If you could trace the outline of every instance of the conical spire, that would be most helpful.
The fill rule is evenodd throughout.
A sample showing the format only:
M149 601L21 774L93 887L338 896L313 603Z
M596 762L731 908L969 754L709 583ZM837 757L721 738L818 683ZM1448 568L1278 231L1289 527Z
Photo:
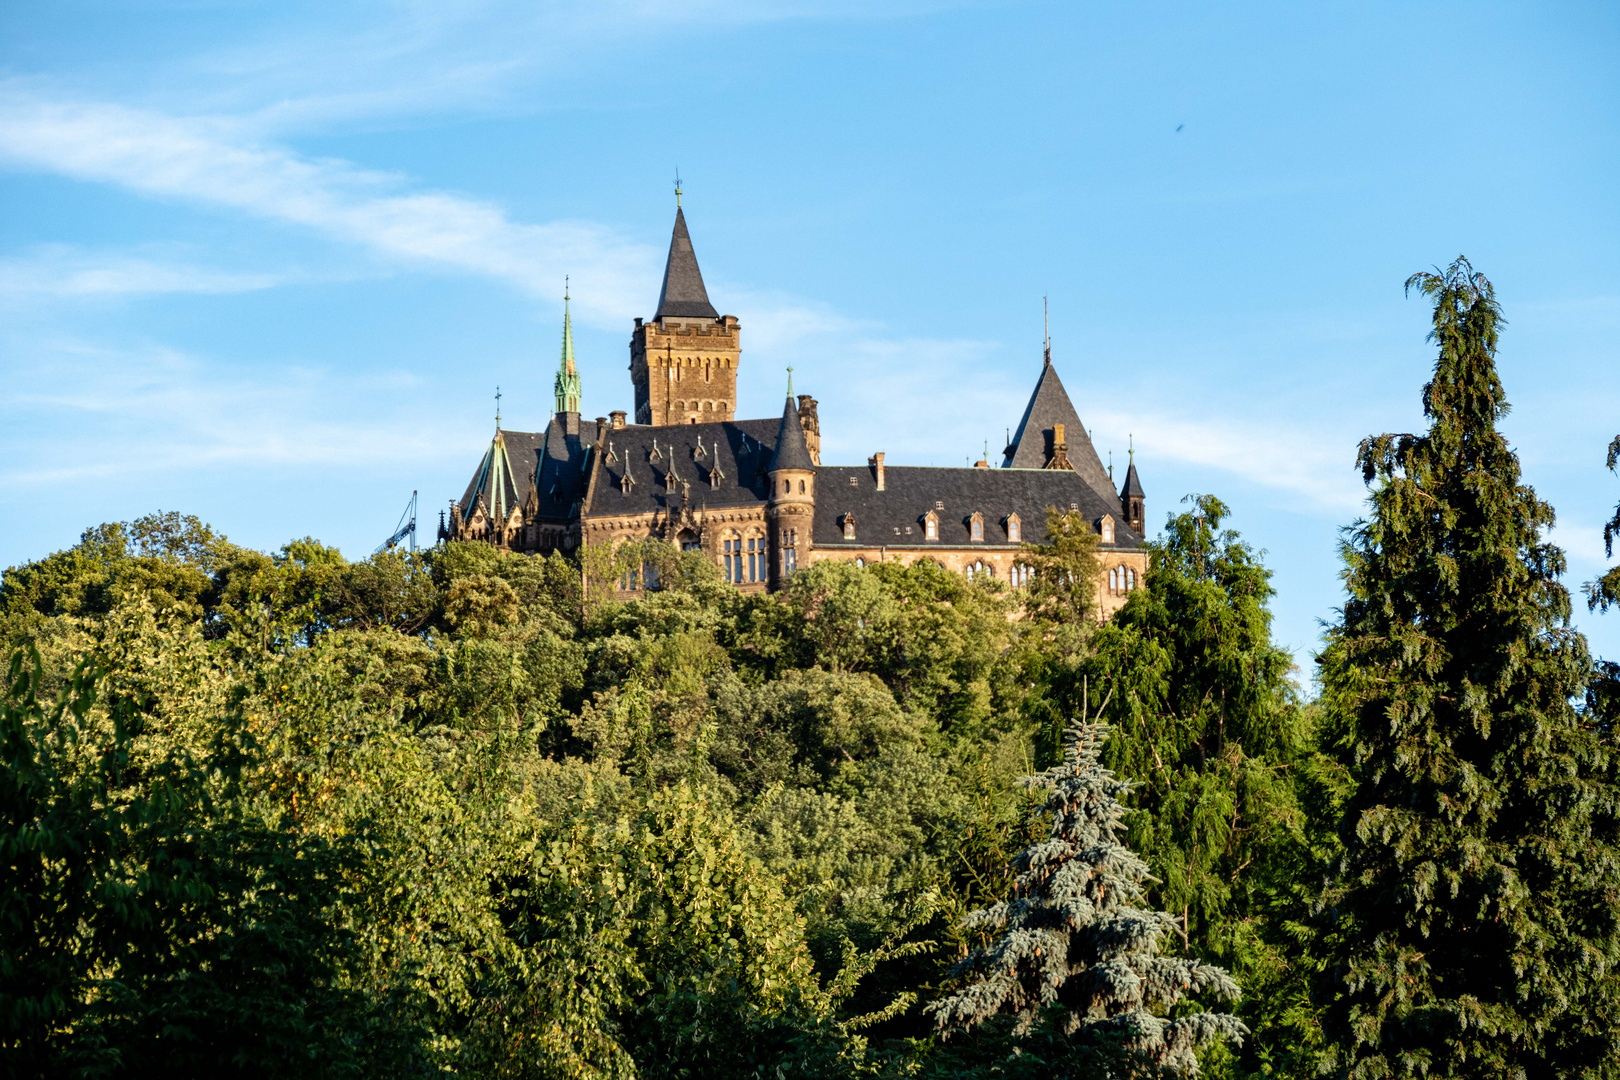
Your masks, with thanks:
M697 318L718 319L718 313L709 301L682 210L678 206L658 307L654 318Z
M1134 462L1134 447L1130 451L1130 462L1124 484L1120 492L1121 499L1140 498L1145 497L1145 493L1141 485Z
M556 412L560 414L580 412L581 384L575 361L569 306L570 297L565 281L565 309L560 364L554 385L556 400Z
M794 398L791 394L786 399L783 416L779 427L775 449L770 467L771 471L787 469L813 470L814 466L808 448Z

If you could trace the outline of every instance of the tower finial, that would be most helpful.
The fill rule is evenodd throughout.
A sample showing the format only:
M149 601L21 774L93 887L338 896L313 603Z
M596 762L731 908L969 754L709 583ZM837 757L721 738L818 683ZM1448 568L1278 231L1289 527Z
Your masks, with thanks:
M1110 481L1112 482L1114 478L1114 469L1112 459L1112 451L1111 448L1108 452L1108 473Z
M570 298L570 279L569 275L565 275L565 313L566 311L566 305Z
M499 430L501 421L500 403L502 395L499 384L497 387L495 396L496 404L496 408L495 419L497 430Z
M1133 435L1128 435L1128 451L1130 462L1134 465L1134 450Z
M788 385L787 393L789 399L793 398L792 376L793 368L790 364L786 369L788 378L787 387Z
M677 166L674 184L675 193L677 201L677 208L681 209L682 184Z
M1043 295L1043 324L1044 346L1044 361L1048 366L1051 362L1051 342L1049 328L1049 309L1048 298Z

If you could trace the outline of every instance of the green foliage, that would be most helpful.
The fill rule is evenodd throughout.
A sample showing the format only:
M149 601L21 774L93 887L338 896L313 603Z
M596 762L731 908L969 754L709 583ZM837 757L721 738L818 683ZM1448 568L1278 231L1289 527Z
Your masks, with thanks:
M1241 996L1236 983L1219 967L1161 955L1161 938L1177 929L1178 919L1169 913L1142 909L1149 867L1121 842L1126 812L1120 800L1132 787L1099 763L1107 726L1078 720L1068 725L1063 762L1022 782L1046 797L1036 811L1048 833L1014 857L1013 899L968 914L965 924L995 933L990 943L972 952L953 970L966 984L927 1007L942 1032L974 1029L1005 1013L1014 1019L1009 1033L1017 1041L1041 1025L1082 1059L1117 1049L1172 1075L1197 1074L1195 1050L1222 1039L1241 1040L1249 1031L1232 1015L1183 1011L1166 1016L1188 992L1232 1000Z
M1611 605L1620 604L1620 565L1610 569L1596 580L1587 584L1585 588L1590 610L1606 612ZM1620 536L1620 504L1617 504L1613 517L1604 525L1603 535L1606 557L1612 557L1615 537ZM1620 436L1616 436L1607 450L1606 465L1611 472L1620 471Z
M1370 516L1353 527L1342 547L1348 598L1322 658L1323 693L1354 781L1341 829L1346 849L1322 904L1328 947L1331 1033L1340 1044L1342 1070L1350 1076L1613 1076L1619 1056L1616 962L1620 960L1620 926L1616 912L1616 806L1612 744L1575 709L1593 674L1583 640L1568 629L1570 598L1558 581L1564 555L1541 538L1554 514L1520 479L1518 461L1495 426L1508 409L1494 363L1500 315L1490 283L1461 258L1446 270L1409 279L1434 305L1435 370L1423 393L1427 433L1368 438L1359 459L1372 490Z

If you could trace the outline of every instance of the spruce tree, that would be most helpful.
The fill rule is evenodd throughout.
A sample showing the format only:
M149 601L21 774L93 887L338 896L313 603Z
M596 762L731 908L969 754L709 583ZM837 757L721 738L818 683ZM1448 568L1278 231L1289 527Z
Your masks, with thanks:
M1618 1058L1615 963L1620 957L1620 850L1616 846L1611 747L1576 707L1594 671L1583 638L1569 628L1570 596L1559 582L1563 553L1542 538L1554 511L1520 480L1520 465L1495 425L1508 409L1494 360L1501 317L1491 284L1461 257L1443 272L1416 274L1406 283L1433 300L1437 366L1423 394L1427 433L1369 437L1358 452L1372 507L1341 544L1348 597L1320 660L1324 699L1336 720L1355 784L1340 829L1345 849L1323 899L1330 1034L1339 1041L1343 1074L1354 1077L1532 1077L1613 1075Z
M1036 813L1048 822L1049 837L1026 848L1013 860L1014 898L968 915L964 925L996 934L989 944L970 953L952 973L971 978L965 987L927 1007L941 1032L963 1031L1010 1013L1015 1038L1043 1029L1078 1050L1120 1048L1171 1074L1196 1074L1196 1050L1221 1037L1239 1041L1248 1031L1234 1016L1203 1011L1164 1017L1189 992L1236 1000L1240 989L1222 968L1160 954L1162 939L1180 929L1175 916L1141 908L1149 867L1120 841L1126 810L1120 801L1134 786L1099 764L1107 726L1082 720L1069 723L1063 762L1022 782L1048 795Z
M1587 584L1586 589L1590 609L1605 611L1612 605L1620 604L1620 566L1614 566L1596 580ZM1606 557L1613 557L1615 539L1620 536L1620 505L1617 505L1612 518L1604 526L1603 535ZM1620 472L1620 436L1616 436L1608 447L1606 464L1611 472Z

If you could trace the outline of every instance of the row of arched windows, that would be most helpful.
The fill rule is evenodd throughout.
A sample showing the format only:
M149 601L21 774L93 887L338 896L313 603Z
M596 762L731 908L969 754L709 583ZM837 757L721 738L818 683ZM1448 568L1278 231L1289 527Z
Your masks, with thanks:
M767 579L766 544L764 536L739 537L733 536L722 540L722 557L723 573L726 581L735 584L759 582Z
M1134 590L1137 586L1137 575L1134 569L1122 565L1109 570L1109 591L1113 594L1121 594Z
M708 401L675 401L672 406L675 411L683 412L687 411L704 412L723 411L723 403Z

